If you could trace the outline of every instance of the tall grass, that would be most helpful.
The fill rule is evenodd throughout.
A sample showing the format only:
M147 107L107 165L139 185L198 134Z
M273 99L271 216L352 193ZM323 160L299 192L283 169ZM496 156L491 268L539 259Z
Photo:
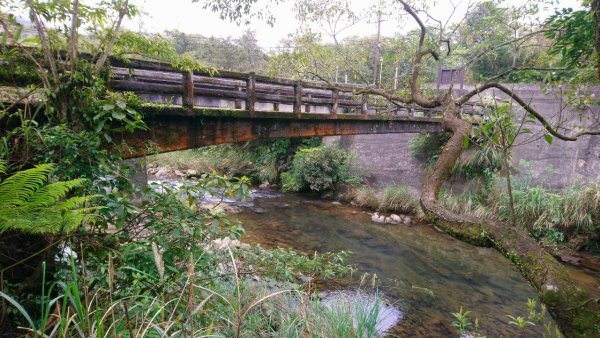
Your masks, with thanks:
M559 193L551 191L540 184L532 184L527 180L517 180L512 187L515 210L516 226L527 229L536 237L542 239L548 239L554 242L568 241L573 248L578 249L586 247L597 241L600 234L600 185L576 183ZM453 195L447 191L442 191L440 199L447 208L459 213L465 213L480 217L499 219L508 222L512 220L505 183L502 178L498 178L481 192L469 189L458 195Z
M397 212L406 214L410 214L414 213L418 207L417 201L412 195L409 190L407 186L392 185L385 188L382 193L380 197L379 210L384 210Z
M0 300L17 310L22 320L21 332L32 337L192 337L218 336L237 337L277 336L292 337L308 336L313 337L373 337L376 333L382 301L380 295L370 296L370 303L358 302L351 296L333 303L321 302L296 286L278 283L274 288L269 282L244 277L239 266L239 259L228 247L224 252L219 253L220 257L229 256L228 262L218 275L211 276L197 266L200 260L192 260L180 271L170 271L177 278L168 282L166 277L163 286L146 292L142 291L125 295L120 295L118 281L112 291L113 280L106 289L94 278L90 278L76 268L76 263L72 260L72 268L63 280L51 283L48 289L43 289L40 300L41 314L37 319L14 298L0 291Z
M404 185L389 185L380 192L375 191L374 189L366 185L362 185L355 187L351 187L341 198L352 201L357 206L369 208L381 211L385 211L396 212L406 214L415 214L419 208L417 200L410 192L409 188Z

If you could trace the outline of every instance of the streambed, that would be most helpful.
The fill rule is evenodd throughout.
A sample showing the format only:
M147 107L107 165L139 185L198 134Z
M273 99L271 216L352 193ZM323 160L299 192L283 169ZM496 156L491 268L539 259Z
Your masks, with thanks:
M456 330L451 327L452 313L458 311L460 307L470 311L471 323L478 319L479 333L488 337L541 337L545 331L541 325L531 326L522 331L509 324L507 315L527 317L527 302L529 298L539 300L535 291L512 264L494 249L475 247L438 232L430 225L417 224L412 226L374 224L364 210L298 194L286 194L270 191L254 191L251 202L241 204L242 212L234 215L242 222L247 234L242 239L251 244L260 244L265 247L284 247L308 253L345 250L352 252L349 261L361 271L377 275L382 292L395 301L403 313L403 319L390 333L403 337L443 337L456 336Z

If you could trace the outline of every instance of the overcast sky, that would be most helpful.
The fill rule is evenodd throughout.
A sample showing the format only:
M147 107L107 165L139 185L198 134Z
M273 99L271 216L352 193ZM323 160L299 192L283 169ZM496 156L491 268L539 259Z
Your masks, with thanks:
M202 9L202 3L194 3L190 0L131 0L136 4L147 14L126 24L128 28L136 31L153 32L162 32L169 29L175 29L188 33L196 33L206 36L228 37L226 36L238 37L245 29L250 28L256 31L260 46L268 50L273 50L281 40L297 30L298 25L292 10L292 1L286 1L278 5L269 5L269 9L274 13L277 19L273 28L263 22L253 21L252 27L240 26L220 19L216 13ZM396 18L382 22L382 35L390 36L399 31L404 31L408 28L414 28L411 21ZM344 32L343 36L356 35L375 35L377 26L373 21L365 19ZM451 10L450 0L436 0L430 11L437 19L446 20ZM352 0L353 8L360 13L377 1ZM560 0L558 7L578 7L581 1L577 0ZM460 3L461 5L454 17L460 17L466 9L467 0L454 0L454 3ZM507 2L525 1L527 0L513 0ZM545 13L553 12L550 8Z

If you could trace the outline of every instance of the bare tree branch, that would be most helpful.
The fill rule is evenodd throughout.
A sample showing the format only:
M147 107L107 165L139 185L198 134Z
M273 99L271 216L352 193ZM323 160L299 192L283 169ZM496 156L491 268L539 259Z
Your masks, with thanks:
M69 52L71 67L71 71L75 71L75 64L77 57L77 51L78 31L78 27L79 5L79 0L74 0L72 14L72 19L70 35Z
M424 55L431 54L435 59L437 53L431 49L423 50L424 43L427 30L424 24L414 10L403 0L398 0L403 6L406 12L416 21L420 28L420 33L418 46L412 64L412 75L410 81L410 88L412 99L416 104L425 108L434 108L442 106L440 100L432 100L425 97L420 89L417 85L420 72L421 62Z
M552 135L557 138L566 141L575 141L580 137L586 135L600 135L600 131L588 131L584 130L572 135L565 135L561 133L554 127L541 115L512 90L501 84L497 83L488 83L480 86L465 94L455 102L459 106L467 102L473 96L491 88L495 88L503 92L516 102L528 113L541 123L544 128Z
M115 23L111 39L100 56L96 64L96 68L97 70L101 69L104 65L115 43L117 38L120 31L121 25L123 19L127 13L128 9L128 4L129 0L125 0L119 10L118 17Z
M53 55L49 44L47 40L45 27L39 17L32 0L26 0L30 10L30 16L35 26L39 36L42 47L43 52L46 58L49 65L53 81L56 85L59 81L56 61Z

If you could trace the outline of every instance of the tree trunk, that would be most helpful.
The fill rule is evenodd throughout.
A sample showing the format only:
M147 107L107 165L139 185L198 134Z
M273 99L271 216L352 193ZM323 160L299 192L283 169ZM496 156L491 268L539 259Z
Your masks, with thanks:
M493 220L484 220L468 215L459 215L444 208L438 200L438 193L463 149L463 140L471 134L471 124L459 117L459 107L449 95L442 102L444 112L443 123L445 129L453 133L432 170L426 178L423 185L420 202L427 217L431 222L456 238L478 245L495 247L514 263L536 289L541 300L559 323L565 335L581 337L598 337L600 333L600 312L597 299L591 299L589 295L575 285L564 266L559 263L522 229Z
M514 207L514 200L512 190L512 186L510 172L510 164L508 160L508 151L505 147L503 150L503 156L504 164L506 172L506 176L507 192L509 200L509 204L511 215L512 226L516 226L517 225L515 208Z

